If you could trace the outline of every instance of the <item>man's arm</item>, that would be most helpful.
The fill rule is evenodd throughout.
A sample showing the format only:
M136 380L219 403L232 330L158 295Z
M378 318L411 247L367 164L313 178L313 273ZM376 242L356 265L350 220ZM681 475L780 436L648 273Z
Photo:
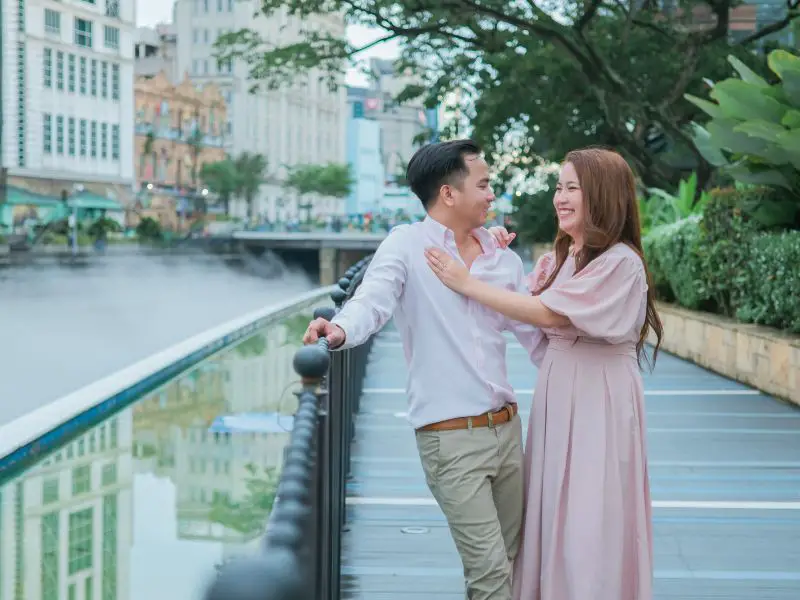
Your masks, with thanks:
M381 244L370 262L363 279L352 298L345 303L341 311L332 319L331 323L341 328L345 334L344 343L336 347L337 350L353 347L361 344L383 327L393 314L405 287L408 271L407 225L401 225L394 228Z
M541 329L529 324L508 318L506 318L506 323L505 330L512 332L519 342L528 353L531 360L535 366L539 367L543 359L547 349L548 343L547 337ZM530 291L527 285L523 265L521 259L517 256L515 262L516 268L514 278L515 278L514 285L518 293L530 295Z

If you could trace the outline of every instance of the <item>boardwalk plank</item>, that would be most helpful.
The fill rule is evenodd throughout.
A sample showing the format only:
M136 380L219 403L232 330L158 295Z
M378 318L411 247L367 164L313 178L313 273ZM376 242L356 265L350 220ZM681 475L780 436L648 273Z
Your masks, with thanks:
M654 504L655 600L800 600L800 410L667 354L661 354L656 372L645 375L651 486ZM352 477L348 484L348 528L343 541L344 600L460 600L464 599L461 566L443 516L433 501L424 480L411 427L405 419L406 403L404 392L407 374L397 333L390 324L376 339L370 358L353 447ZM526 425L537 373L522 349L511 338L508 353L509 377L518 394L523 421ZM722 507L706 504L711 501L726 502Z

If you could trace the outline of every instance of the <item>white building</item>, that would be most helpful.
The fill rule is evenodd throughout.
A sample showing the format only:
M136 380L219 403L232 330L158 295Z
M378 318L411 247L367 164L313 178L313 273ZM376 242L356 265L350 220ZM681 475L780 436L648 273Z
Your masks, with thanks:
M270 180L263 188L252 213L280 219L305 216L305 212L298 207L309 198L300 199L280 185L286 174L286 166L301 164L346 163L346 93L343 74L337 90L333 93L320 81L316 72L303 77L303 85L269 92L248 93L253 83L248 78L248 67L244 62L218 65L214 56L214 43L220 34L249 27L276 45L284 45L300 39L300 29L319 28L345 38L345 25L343 19L331 16L319 17L304 21L280 11L270 18L253 18L260 5L254 0L176 0L174 16L178 42L177 73L187 73L200 84L211 80L221 87L228 102L230 153L235 154L245 151L262 154L268 159ZM314 199L314 214L344 214L344 199ZM243 216L246 208L241 203L232 207L232 211Z
M138 27L135 33L135 75L152 77L163 71L171 82L175 84L180 83L176 67L177 39L173 24L160 24L153 28L149 27Z
M134 180L133 159L133 32L135 28L135 2L131 0L67 0L60 2L45 0L3 0L2 36L2 166L9 168L9 175L27 178L61 179L70 181L130 184Z

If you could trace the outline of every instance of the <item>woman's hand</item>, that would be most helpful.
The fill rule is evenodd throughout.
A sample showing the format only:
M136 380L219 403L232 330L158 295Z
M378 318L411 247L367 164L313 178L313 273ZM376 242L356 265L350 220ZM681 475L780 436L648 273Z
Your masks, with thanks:
M498 244L502 248L507 248L511 242L516 237L516 233L509 233L504 227L500 226L493 226L488 230L494 237Z
M429 266L441 281L449 288L459 293L463 293L471 280L469 272L465 266L448 254L437 248L430 247L425 250L425 255Z

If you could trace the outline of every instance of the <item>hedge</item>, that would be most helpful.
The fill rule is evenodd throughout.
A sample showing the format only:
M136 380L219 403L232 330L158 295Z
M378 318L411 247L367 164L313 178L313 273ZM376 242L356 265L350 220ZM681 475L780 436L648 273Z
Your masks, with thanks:
M777 232L767 231L754 219L749 219L724 196L720 195L716 201L709 203L702 216L694 216L651 230L643 239L644 250L658 298L695 310L703 310L735 318L743 322L762 324L800 334L800 231Z

